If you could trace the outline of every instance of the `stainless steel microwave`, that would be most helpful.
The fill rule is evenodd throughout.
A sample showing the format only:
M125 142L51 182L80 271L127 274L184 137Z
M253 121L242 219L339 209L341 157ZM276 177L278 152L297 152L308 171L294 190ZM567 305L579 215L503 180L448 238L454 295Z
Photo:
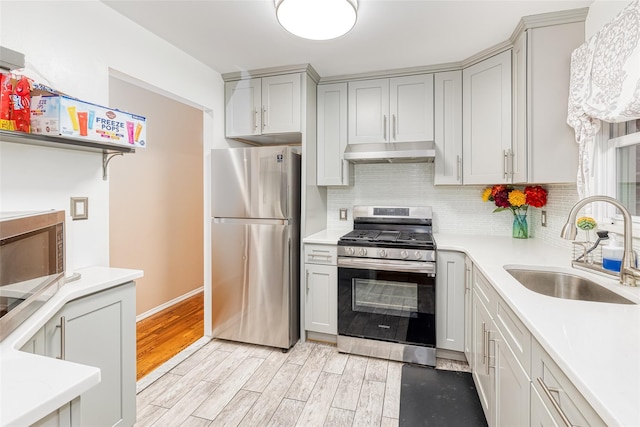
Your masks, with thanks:
M65 260L65 211L48 211L47 212L9 213L0 213L0 339L4 338L50 298L64 282Z

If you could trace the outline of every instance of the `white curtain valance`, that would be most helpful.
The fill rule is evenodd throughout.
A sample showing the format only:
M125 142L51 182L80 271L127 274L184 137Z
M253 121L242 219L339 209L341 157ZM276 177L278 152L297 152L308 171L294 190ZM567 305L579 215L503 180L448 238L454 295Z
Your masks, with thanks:
M594 140L602 121L617 123L640 118L640 0L634 0L609 23L573 52L571 58L571 73L567 123L575 129L576 141L579 145L579 161L577 181L577 188L580 199L592 194L593 183L591 173L591 166L594 150Z

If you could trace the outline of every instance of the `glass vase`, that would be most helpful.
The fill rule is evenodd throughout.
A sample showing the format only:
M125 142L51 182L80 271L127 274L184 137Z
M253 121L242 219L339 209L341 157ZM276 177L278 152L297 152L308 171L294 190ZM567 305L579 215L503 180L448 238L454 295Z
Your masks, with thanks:
M512 232L512 238L528 239L528 226L527 221L526 214L514 214L514 218Z

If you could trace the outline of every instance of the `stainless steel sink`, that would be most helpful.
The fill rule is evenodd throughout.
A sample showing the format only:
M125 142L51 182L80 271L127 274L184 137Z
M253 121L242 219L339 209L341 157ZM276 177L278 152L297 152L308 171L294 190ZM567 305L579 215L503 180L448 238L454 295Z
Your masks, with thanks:
M588 279L572 274L552 271L515 268L504 268L509 273L525 287L535 292L546 295L558 298L589 301L623 304L635 304L634 302L627 299Z

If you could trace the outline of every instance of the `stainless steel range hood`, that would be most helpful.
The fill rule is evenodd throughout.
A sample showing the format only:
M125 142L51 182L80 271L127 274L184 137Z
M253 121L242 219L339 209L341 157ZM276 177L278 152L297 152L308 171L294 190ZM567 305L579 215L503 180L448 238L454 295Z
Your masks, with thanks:
M435 144L432 142L404 142L402 143L374 143L348 144L344 154L344 159L353 163L398 163L433 162L435 157Z

